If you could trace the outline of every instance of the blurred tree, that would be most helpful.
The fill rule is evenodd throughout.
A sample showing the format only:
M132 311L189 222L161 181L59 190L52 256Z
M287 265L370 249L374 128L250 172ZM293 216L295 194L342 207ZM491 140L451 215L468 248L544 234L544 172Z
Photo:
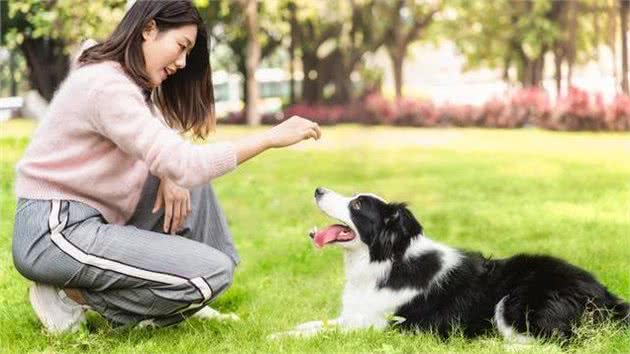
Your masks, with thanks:
M617 82L617 45L617 28L619 20L618 11L620 0L572 0L568 1L552 1L551 19L557 24L558 32L552 47L554 56L556 88L559 93L572 85L574 65L592 59L599 59L600 46L607 46L612 51L613 63L613 75ZM563 75L562 63L566 63L566 75ZM565 76L565 84L563 89L562 80ZM628 61L622 59L622 65ZM622 47L623 45L623 32L622 34Z
M596 57L599 44L603 42L610 46L609 42L601 39L607 35L596 29L602 22L607 29L611 20L608 10L615 0L569 0L565 1L535 0L526 1L516 0L498 0L490 2L459 0L451 0L448 10L454 14L447 29L443 31L443 35L454 40L457 46L466 58L468 67L489 67L502 68L506 82L514 80L525 86L538 86L542 83L546 53L554 53L556 87L560 90L562 78L562 65L566 62L567 72L566 77L567 87L571 84L574 65ZM511 68L516 72L515 78L510 76Z
M390 24L387 20L375 21L379 16L376 4L381 0L356 0L324 1L316 2L305 0L295 2L296 10L295 37L300 49L304 75L303 86L303 99L308 102L319 102L325 99L337 103L344 103L350 101L353 97L353 86L351 78L366 53L375 51L385 43L385 33Z
M67 74L69 67L69 55L73 47L83 39L88 38L102 39L112 31L114 26L123 17L125 0L107 0L95 2L88 2L80 0L14 0L8 3L8 20L5 28L3 23L2 40L8 47L20 50L26 59L28 67L28 76L31 87L47 100L51 99L57 87Z
M286 6L287 12L285 19L289 23L290 31L289 58L289 68L290 80L289 84L290 88L290 93L289 104L296 104L295 81L295 71L297 36L296 29L297 31L297 9L294 1L289 0Z
M308 102L319 102L327 98L339 102L347 102L352 97L352 86L351 75L366 52L373 51L382 45L385 39L384 34L388 25L387 21L373 21L379 14L373 5L377 2L385 0L348 0L317 2L306 0L271 0L258 3L259 29L257 34L261 44L260 57L261 61L279 49L287 49L289 58L289 70L291 74L291 91L294 87L295 58L300 58L304 75L302 85L302 98ZM227 44L234 54L224 64L235 67L246 79L247 75L247 50L248 36L245 13L239 2L224 0L219 1L195 0L196 5L203 9L213 35L217 42ZM243 98L247 101L247 81L245 81ZM295 92L291 92L291 101L295 102Z
M409 45L413 42L419 39L422 33L433 21L434 15L441 10L443 3L440 1L431 3L431 2L411 0L398 0L394 1L381 1L377 2L377 9L384 14L378 18L384 19L390 23L385 33L385 46L392 62L395 84L396 97L401 99L402 95L403 71L403 63L406 56Z
M332 41L341 34L343 17L339 2L313 2L306 0L297 0L293 2L295 19L292 25L293 35L300 54L304 76L302 83L302 97L306 102L313 103L318 102L322 99L323 81L320 75L321 68L320 57L331 52ZM328 11L329 16L320 16Z
M630 0L620 0L620 15L621 29L622 41L621 45L622 51L622 77L621 82L622 91L626 94L630 94L629 88L628 77L628 41L627 37L628 25L628 14L630 7Z
M573 58L573 53L569 54L575 47L568 45L568 39L558 35L554 40L552 46L554 57L554 78L556 82L556 92L562 92L562 64L569 55ZM568 27L567 5L567 1L557 1L552 4L551 17L556 20L559 28L564 29ZM575 36L574 35L569 37L574 40ZM572 34L576 34L574 30Z
M536 86L541 83L544 66L544 55L549 49L558 35L558 29L553 20L548 17L552 7L550 1L542 0L530 1L508 0L501 0L489 2L483 2L459 0L452 2L457 15L452 20L452 30L447 33L454 38L457 46L467 59L469 67L499 67L503 69L505 80L509 79L509 70L514 67L516 71L516 79L524 86Z
M3 65L8 60L8 65L0 66L0 96L10 95L11 96L17 96L18 84L24 71L18 63L18 62L23 61L23 57L18 55L15 50L9 49L6 48L6 41L3 35L0 35L0 61ZM8 17L8 2L4 1L0 1L0 34L6 33L9 22L13 20Z
M581 17L592 18L597 19L598 24L602 23L605 30L595 36L594 41L596 45L602 44L608 47L612 51L613 67L613 73L615 77L615 86L618 91L619 88L619 75L623 73L624 67L627 73L628 60L626 56L624 60L624 44L627 52L627 22L624 26L623 4L628 2L628 0L580 0L579 4ZM621 73L619 73L619 58L617 48L621 46ZM621 44L618 40L618 27L620 32ZM621 78L621 85L623 88L623 75Z
M243 76L243 95L246 112L250 111L257 112L250 103L250 85L256 86L254 72L250 68L253 62L248 66L248 61L255 59L248 53L250 33L255 33L256 41L259 45L259 49L254 49L258 54L257 63L273 54L282 43L282 38L288 33L289 25L280 19L283 2L278 0L260 1L251 1L252 5L256 10L255 14L258 20L252 22L248 20L248 13L243 6L248 4L249 0L245 1L217 0L195 0L195 4L200 10L210 29L211 36L216 42L228 46L232 54L217 58L220 66L224 67L228 70L237 70ZM259 124L259 118L248 118L248 123ZM217 48L216 44L212 47Z
M255 75L259 65L261 52L261 48L258 36L259 25L258 22L258 15L257 0L238 0L245 15L245 24L247 35L246 78L247 86L245 111L247 124L255 126L260 124L261 120L261 116L257 111L258 103L259 99L258 86Z

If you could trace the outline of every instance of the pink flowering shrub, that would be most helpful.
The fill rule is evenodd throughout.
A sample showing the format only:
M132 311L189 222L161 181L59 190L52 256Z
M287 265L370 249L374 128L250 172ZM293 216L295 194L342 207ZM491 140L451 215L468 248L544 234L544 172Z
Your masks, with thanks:
M581 130L597 131L601 130L630 131L630 97L626 95L618 95L609 105L605 104L600 94L590 95L585 91L572 87L566 96L560 97L554 107L545 91L539 88L528 88L516 91L505 97L493 97L480 106L446 103L438 105L426 99L403 98L396 101L389 100L377 93L370 94L348 105L307 104L301 103L287 107L283 112L262 115L262 124L275 124L294 115L298 115L312 120L322 125L331 125L341 123L357 123L371 125L377 124L422 127L442 127L446 126L500 128L520 128L526 126L536 126L547 129L576 131ZM242 112L230 114L223 122L230 124L245 124L245 118Z
M630 96L626 95L617 95L609 106L607 107L605 116L606 126L608 130L619 131L630 131Z
M566 130L570 131L591 130L597 131L605 129L605 108L601 96L592 97L585 91L572 87L565 96L560 97L550 116L546 120L542 120L538 123L541 127L554 130Z

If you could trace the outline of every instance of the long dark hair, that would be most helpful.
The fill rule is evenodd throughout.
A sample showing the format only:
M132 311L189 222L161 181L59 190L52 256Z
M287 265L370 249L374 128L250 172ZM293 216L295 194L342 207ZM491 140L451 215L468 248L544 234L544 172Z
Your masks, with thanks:
M79 65L102 62L109 60L119 62L127 73L143 90L148 102L152 99L161 111L168 125L181 131L192 131L196 137L205 138L215 126L214 97L209 56L207 31L202 19L190 0L180 1L138 0L132 6L107 40L86 50L78 59ZM145 68L145 63L142 49L143 29L154 19L159 32L191 24L197 25L197 35L195 44L187 58L187 65L165 80L154 91Z

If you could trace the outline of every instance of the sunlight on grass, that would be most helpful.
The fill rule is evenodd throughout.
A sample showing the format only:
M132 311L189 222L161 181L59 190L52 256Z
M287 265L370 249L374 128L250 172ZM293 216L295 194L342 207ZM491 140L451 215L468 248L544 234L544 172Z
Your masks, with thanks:
M27 138L31 136L36 127L36 123L30 119L13 119L5 122L0 122L0 139L11 138Z
M350 334L332 332L314 338L267 341L268 335L310 320L332 318L339 314L343 281L343 264L340 250L333 247L315 251L307 235L309 228L331 222L312 205L313 188L324 185L343 193L373 192L393 201L407 201L431 238L458 247L477 250L497 258L520 252L547 253L564 258L594 273L612 291L629 300L630 290L630 134L610 133L562 133L534 130L426 129L348 126L323 128L324 136L319 142L310 141L289 149L269 151L214 182L242 259L232 288L214 303L218 310L235 312L244 320L231 324L193 320L169 329L112 331L99 316L91 315L92 327L74 335L55 337L44 335L28 303L26 295L27 283L12 266L11 242L15 202L13 192L14 168L36 125L27 119L0 123L0 330L0 352L208 352L253 353L265 352L484 353L561 353L625 353L630 349L629 332L610 325L586 328L575 343L562 346L557 343L539 343L524 347L509 345L495 335L472 340L456 336L444 342L431 334L407 334L392 330L381 332L368 330ZM229 139L266 128L219 126L215 140Z

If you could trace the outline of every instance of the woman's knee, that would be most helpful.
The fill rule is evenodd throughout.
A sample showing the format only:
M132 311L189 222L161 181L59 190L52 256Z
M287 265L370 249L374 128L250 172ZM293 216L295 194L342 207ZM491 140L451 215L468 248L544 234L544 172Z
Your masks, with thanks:
M13 261L15 269L24 277L32 281L60 286L68 282L76 271L68 262L59 261L59 259L55 259L46 254L35 260L30 258L22 252L14 251L13 254Z
M213 297L230 287L233 281L233 275L235 268L234 263L230 257L219 251L212 249L212 251L205 260L204 268L201 275L209 284L212 289Z
M21 250L16 250L14 246L12 254L14 266L17 271L23 276L28 279L33 280L32 270L32 266L29 262L28 263L24 254Z
M52 283L60 277L62 282L66 277L61 277L64 269L59 269L58 264L50 262L52 258L50 252L39 250L36 250L40 252L29 252L29 249L23 245L17 246L21 239L16 242L15 237L12 249L12 256L15 269L24 277L32 281L48 283Z

